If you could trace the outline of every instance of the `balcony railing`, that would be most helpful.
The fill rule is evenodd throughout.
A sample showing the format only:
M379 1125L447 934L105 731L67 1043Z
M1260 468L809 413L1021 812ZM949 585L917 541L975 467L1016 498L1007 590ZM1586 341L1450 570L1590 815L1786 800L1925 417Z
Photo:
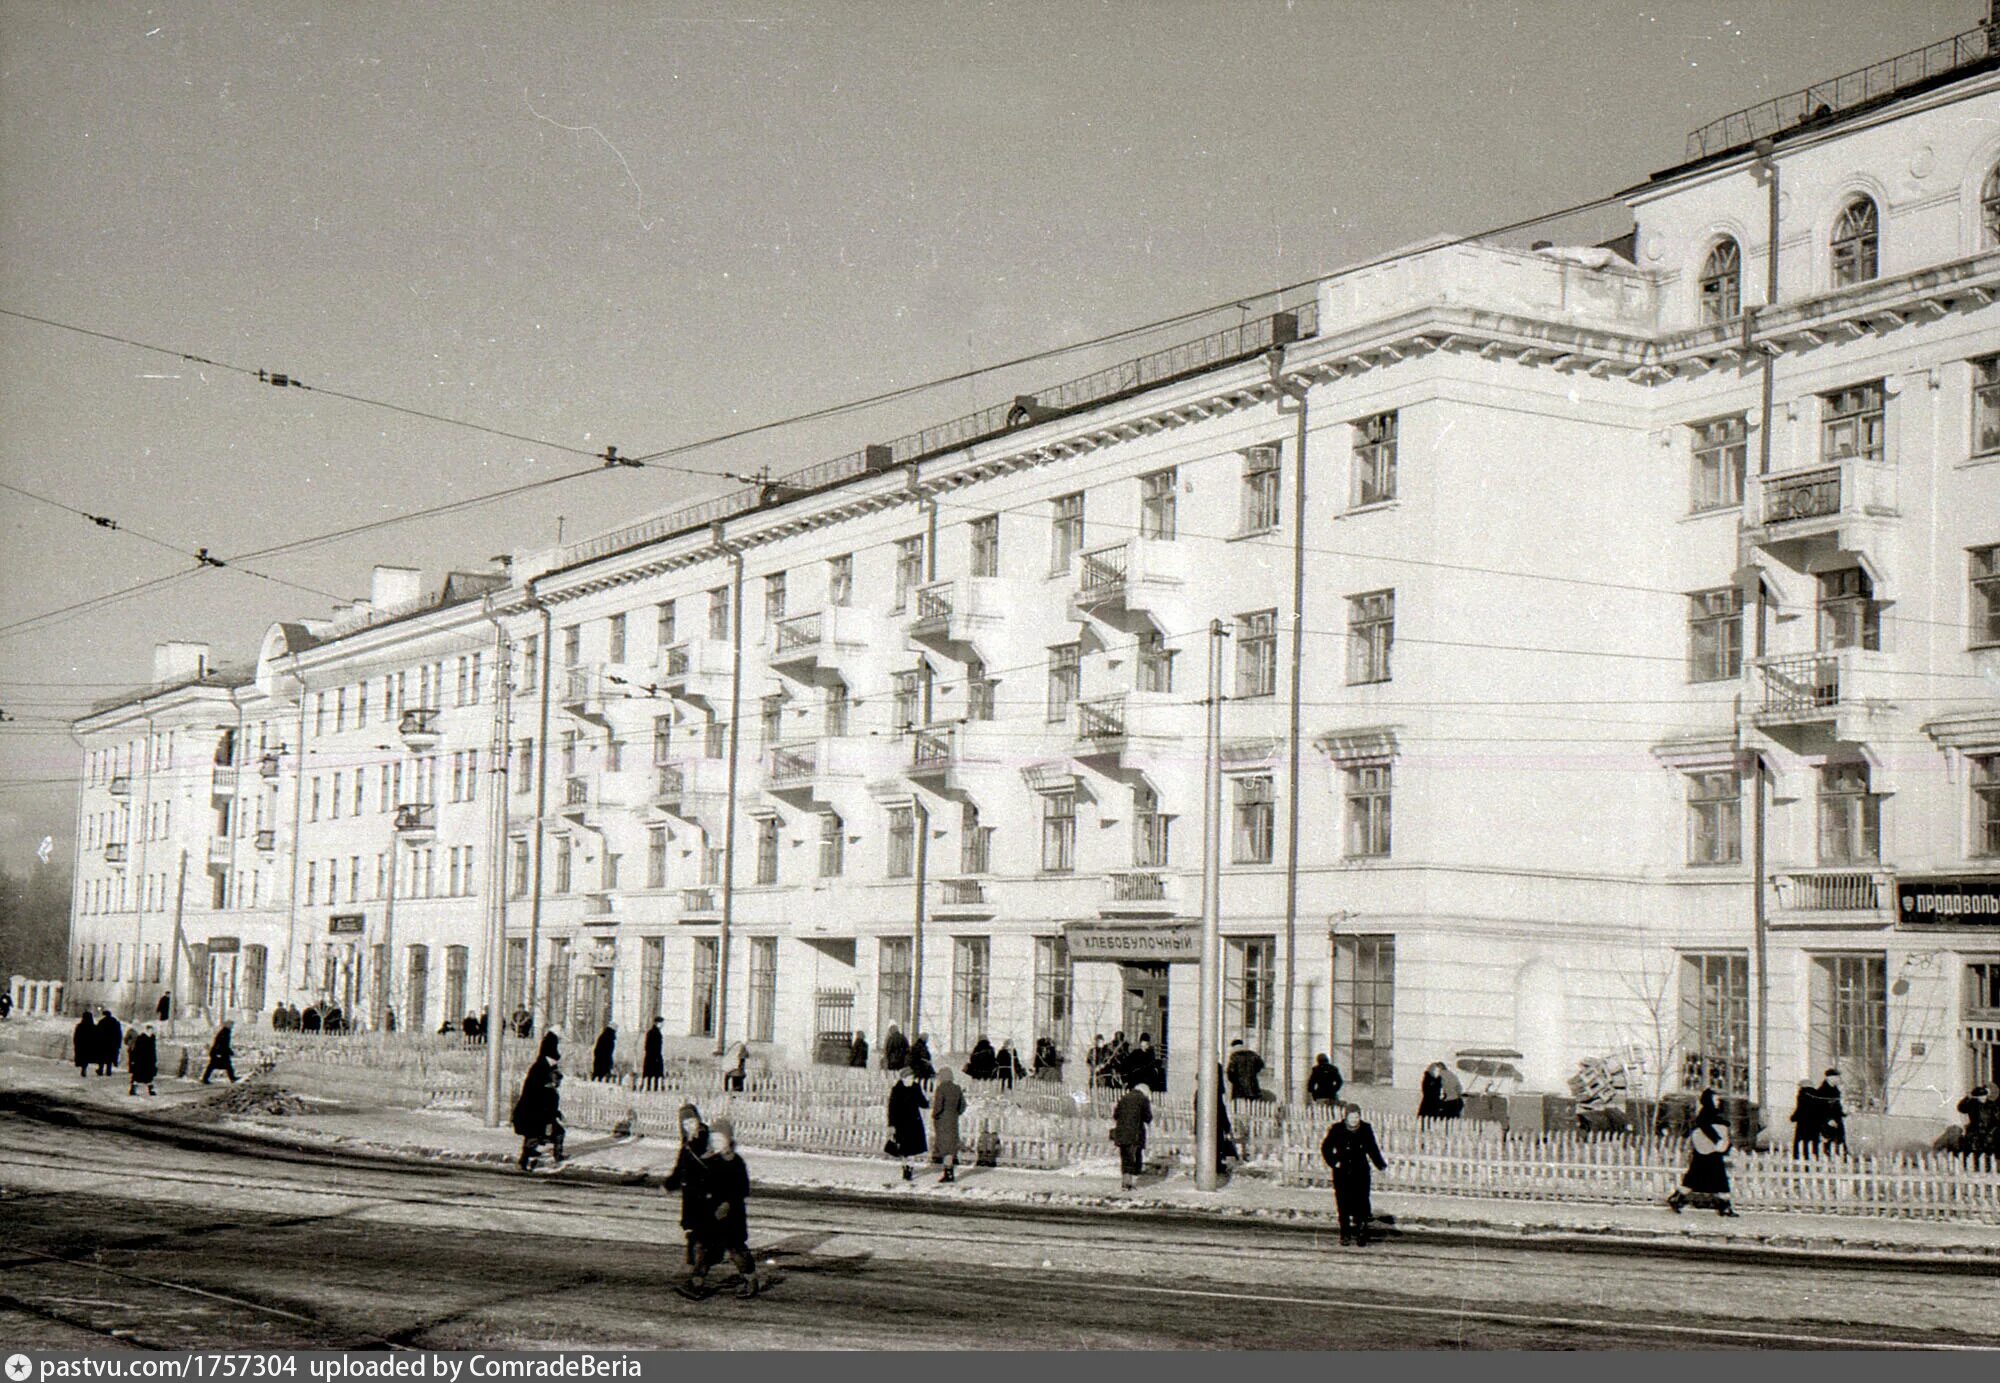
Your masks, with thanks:
M682 681L689 675L691 659L689 646L685 643L669 646L662 658L662 676L669 681Z
M433 803L407 803L396 806L394 828L400 834L410 836L426 836L435 834L437 808Z
M765 775L766 785L772 787L794 786L811 782L815 776L817 768L817 745L807 744L787 747L775 747L768 751Z
M1766 526L1838 515L1842 507L1841 468L1834 466L1802 472L1766 477L1762 482L1762 518Z
M916 596L916 607L912 622L912 633L938 633L948 628L953 611L954 585L950 581L920 588Z
M212 777L212 795L233 795L236 789L237 771L233 765L223 765L219 764L214 767Z
M782 655L816 647L820 643L824 623L823 612L816 611L781 620L776 627L774 648L776 653Z
M681 889L681 909L684 914L706 914L718 911L718 906L715 889L708 887L698 887Z
M110 794L114 796L129 796L131 791L131 783L129 775L116 775L111 778L107 786Z
M1123 597L1127 580L1129 553L1128 544L1122 543L1085 552L1080 555L1080 568L1077 601L1088 604L1111 602Z
M269 854L275 852L276 846L276 831L272 829L263 829L255 832L255 848L261 853Z
M955 737L953 728L946 728L917 730L911 738L911 768L913 773L930 773L942 771L950 767L955 759Z
M435 743L441 737L440 713L437 708L427 707L404 709L399 721L399 732L402 738L416 748L425 748Z
M1839 657L1831 652L1760 659L1754 663L1763 690L1758 710L1763 715L1788 716L1830 710L1838 706L1841 700Z
M591 800L590 780L582 774L566 778L564 788L564 806L569 807L581 807L589 804Z
M597 689L592 669L580 667L573 667L566 670L564 686L565 690L564 700L565 704L576 704L592 698Z
M1111 901L1122 903L1159 903L1167 901L1166 876L1158 871L1126 871L1110 874Z
M984 906L988 901L984 882L978 879L965 878L959 879L947 878L939 881L942 906Z
M280 774L280 757L276 754L266 754L259 760L259 770L260 776L267 780L275 780Z
M1776 874L1773 878L1781 908L1787 911L1877 911L1887 906L1892 889L1890 876L1880 870L1840 870Z
M679 801L685 793L685 775L681 766L677 764L658 765L655 786L655 798L662 801Z
M103 848L105 862L112 864L124 864L128 858L128 846L126 842L107 842Z
M1092 741L1110 740L1124 738L1126 731L1124 698L1123 694L1084 701L1078 704L1078 733L1080 738Z
M233 860L233 847L231 839L226 836L214 836L209 840L208 857L210 864L226 866Z

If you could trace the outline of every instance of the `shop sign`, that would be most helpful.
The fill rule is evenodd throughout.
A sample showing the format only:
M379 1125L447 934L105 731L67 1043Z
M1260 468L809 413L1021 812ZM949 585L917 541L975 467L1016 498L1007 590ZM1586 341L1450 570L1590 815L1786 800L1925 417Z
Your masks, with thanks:
M1973 926L2000 927L2000 876L1962 876L1927 878L1898 878L1896 882L1898 924L1914 926Z
M329 935L358 935L365 931L366 920L364 914L337 914L329 916L328 931Z
M1198 962L1200 955L1200 929L1195 923L1114 924L1077 921L1064 927L1071 961L1152 963L1165 962Z
M238 937L232 936L211 936L205 943L207 949L210 954L232 954L240 951L240 941Z

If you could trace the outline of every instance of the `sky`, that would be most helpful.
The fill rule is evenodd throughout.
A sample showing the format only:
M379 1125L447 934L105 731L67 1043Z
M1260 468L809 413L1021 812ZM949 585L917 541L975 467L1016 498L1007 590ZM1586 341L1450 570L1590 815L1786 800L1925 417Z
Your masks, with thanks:
M1680 161L1687 130L1732 110L1976 26L1984 0L1153 0L1149 3L400 3L143 4L0 0L0 308L193 354L214 366L0 316L0 482L120 524L116 531L8 489L0 502L0 867L23 868L46 838L60 859L71 853L78 751L64 727L92 701L149 679L155 642L189 638L247 660L267 626L363 594L374 563L470 570L714 492L717 482L668 468L606 470L506 500L216 570L191 555L233 556L586 468L601 448L648 453L1229 303L1216 316L674 457L688 471L789 471L1271 309L1257 296L1432 235L1472 233L1605 196ZM79 602L180 573L133 598L25 623ZM489 433L333 397L330 389L479 425ZM318 390L277 389L225 366L286 372Z

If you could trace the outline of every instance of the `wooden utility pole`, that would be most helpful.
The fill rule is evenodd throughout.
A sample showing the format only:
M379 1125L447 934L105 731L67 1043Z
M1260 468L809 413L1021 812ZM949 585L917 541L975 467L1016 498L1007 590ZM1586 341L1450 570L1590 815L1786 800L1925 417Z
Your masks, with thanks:
M1221 824L1220 722L1223 648L1226 634L1221 620L1211 620L1209 635L1209 659L1204 760L1202 907L1198 1010L1196 1156L1195 1182L1200 1191L1218 1190L1219 1103L1218 1072L1220 1028L1220 1000L1218 982L1220 972L1219 899Z

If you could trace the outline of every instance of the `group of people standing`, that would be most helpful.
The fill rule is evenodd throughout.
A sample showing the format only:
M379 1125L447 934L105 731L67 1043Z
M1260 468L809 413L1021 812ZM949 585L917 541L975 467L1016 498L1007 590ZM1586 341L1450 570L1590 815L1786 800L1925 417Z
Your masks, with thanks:
M1164 1088L1166 1076L1163 1056L1155 1047L1150 1033L1142 1033L1137 1045L1129 1044L1122 1029L1107 1042L1101 1034L1096 1035L1086 1057L1093 1087L1127 1089L1144 1084L1150 1091Z
M352 1031L351 1020L336 1004L329 1001L324 1004L312 1001L302 1010L295 1004L279 1003L272 1011L271 1024L273 1031L284 1032L289 1031L338 1035Z

